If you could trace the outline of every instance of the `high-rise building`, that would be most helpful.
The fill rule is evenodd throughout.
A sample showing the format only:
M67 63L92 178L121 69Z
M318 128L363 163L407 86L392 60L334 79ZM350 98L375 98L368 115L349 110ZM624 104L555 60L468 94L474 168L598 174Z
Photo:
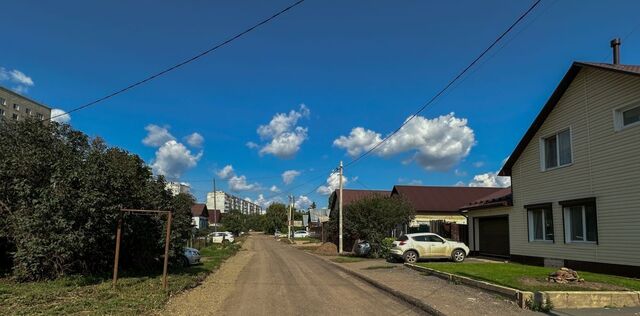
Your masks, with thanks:
M47 106L21 95L13 91L0 86L0 122L5 121L20 121L26 119L27 117L31 117L35 119L47 121L51 118L51 109Z
M256 204L245 198L245 199L230 194L223 191L217 191L215 192L209 192L207 195L207 200L206 204L208 209L213 210L220 210L221 213L225 213L234 210L240 210L244 214L260 214L262 211L262 207Z
M181 193L190 193L190 187L188 184L179 182L175 182L171 181L172 182L167 182L165 187L166 189L171 191L172 195L176 196L177 195Z

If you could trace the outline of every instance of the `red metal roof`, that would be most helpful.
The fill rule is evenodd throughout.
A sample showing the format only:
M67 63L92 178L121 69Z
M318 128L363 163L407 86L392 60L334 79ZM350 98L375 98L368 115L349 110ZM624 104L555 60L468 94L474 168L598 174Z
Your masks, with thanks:
M369 196L376 195L390 196L391 191L379 190L363 190L347 189L343 189L343 207L353 202ZM335 190L332 194L330 198L330 203L329 208L332 210L337 210L338 204L339 190Z
M422 212L445 212L458 213L460 208L468 203L472 202L501 190L503 188L473 187L448 187L426 186L413 186L395 185L391 194L404 196L414 208L417 213Z
M208 213L207 209L206 204L194 204L193 206L192 204L191 210L192 216L195 217L201 216L208 217Z
M508 206L512 205L512 194L511 187L507 188L503 188L479 199L473 201L467 204L460 208L460 210L467 210L482 209L491 207L502 206Z

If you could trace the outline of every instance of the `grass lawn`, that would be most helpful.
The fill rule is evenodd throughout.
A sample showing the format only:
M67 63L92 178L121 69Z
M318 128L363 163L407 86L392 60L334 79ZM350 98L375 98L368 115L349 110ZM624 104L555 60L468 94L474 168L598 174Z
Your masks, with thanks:
M50 281L23 283L18 283L6 278L0 278L0 315L25 314L95 314L99 315L112 314L124 315L145 314L162 309L170 295L196 286L211 272L217 268L224 260L230 257L239 250L239 246L234 246L223 248L218 245L213 245L200 250L203 264L179 269L169 269L170 274L168 278L169 288L167 293L162 288L162 273L148 276L127 276L125 272L119 277L116 290L112 289L110 277L101 278L97 277L72 276Z
M427 263L418 263L418 265L437 270L505 286L528 291L561 290L577 290L582 291L605 290L640 290L640 279L635 279L595 273L583 272L578 271L579 276L585 279L586 283L571 285L565 284L547 283L546 277L557 269L511 263L470 263L431 262Z
M359 262L365 260L365 258L349 256L339 256L330 260L339 263L348 263Z

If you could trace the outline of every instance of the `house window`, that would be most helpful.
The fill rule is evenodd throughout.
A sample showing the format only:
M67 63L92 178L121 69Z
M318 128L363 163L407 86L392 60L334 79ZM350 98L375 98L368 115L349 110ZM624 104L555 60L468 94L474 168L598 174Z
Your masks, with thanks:
M5 111L2 109L0 109L0 116L4 117L5 115Z
M0 98L0 105L5 106L6 104L6 99L1 97Z
M597 242L597 220L595 199L580 199L582 200L564 201L559 203L563 206L564 218L565 242L569 243L574 242L588 242L593 243Z
M42 113L37 113L36 115L37 119L42 120L43 120L44 117Z
M25 110L27 115L31 115L32 112L31 109L27 108Z
M628 127L640 125L640 105L636 104L629 106L622 107L618 109L614 110L614 126L616 131L619 131L623 129Z
M543 170L555 168L571 164L572 163L571 140L571 134L570 129L567 129L542 139L542 148Z
M21 110L20 109L20 105L19 104L15 104L14 102L13 107L13 109L17 111Z
M14 113L12 115L12 119L14 120L18 120L18 116L19 118L18 114Z
M528 215L528 221L529 241L554 241L553 224L553 218L551 204L545 204L547 205L542 205L527 207Z

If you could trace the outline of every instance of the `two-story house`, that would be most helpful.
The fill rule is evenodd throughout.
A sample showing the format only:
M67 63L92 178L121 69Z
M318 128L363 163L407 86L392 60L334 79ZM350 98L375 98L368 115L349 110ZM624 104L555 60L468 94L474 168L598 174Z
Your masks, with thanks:
M512 185L512 207L508 208L508 223L510 256L512 260L532 264L555 266L561 265L576 269L640 277L640 66L620 65L617 51L618 41L613 40L614 60L613 64L574 62L500 171L500 176L510 176Z

